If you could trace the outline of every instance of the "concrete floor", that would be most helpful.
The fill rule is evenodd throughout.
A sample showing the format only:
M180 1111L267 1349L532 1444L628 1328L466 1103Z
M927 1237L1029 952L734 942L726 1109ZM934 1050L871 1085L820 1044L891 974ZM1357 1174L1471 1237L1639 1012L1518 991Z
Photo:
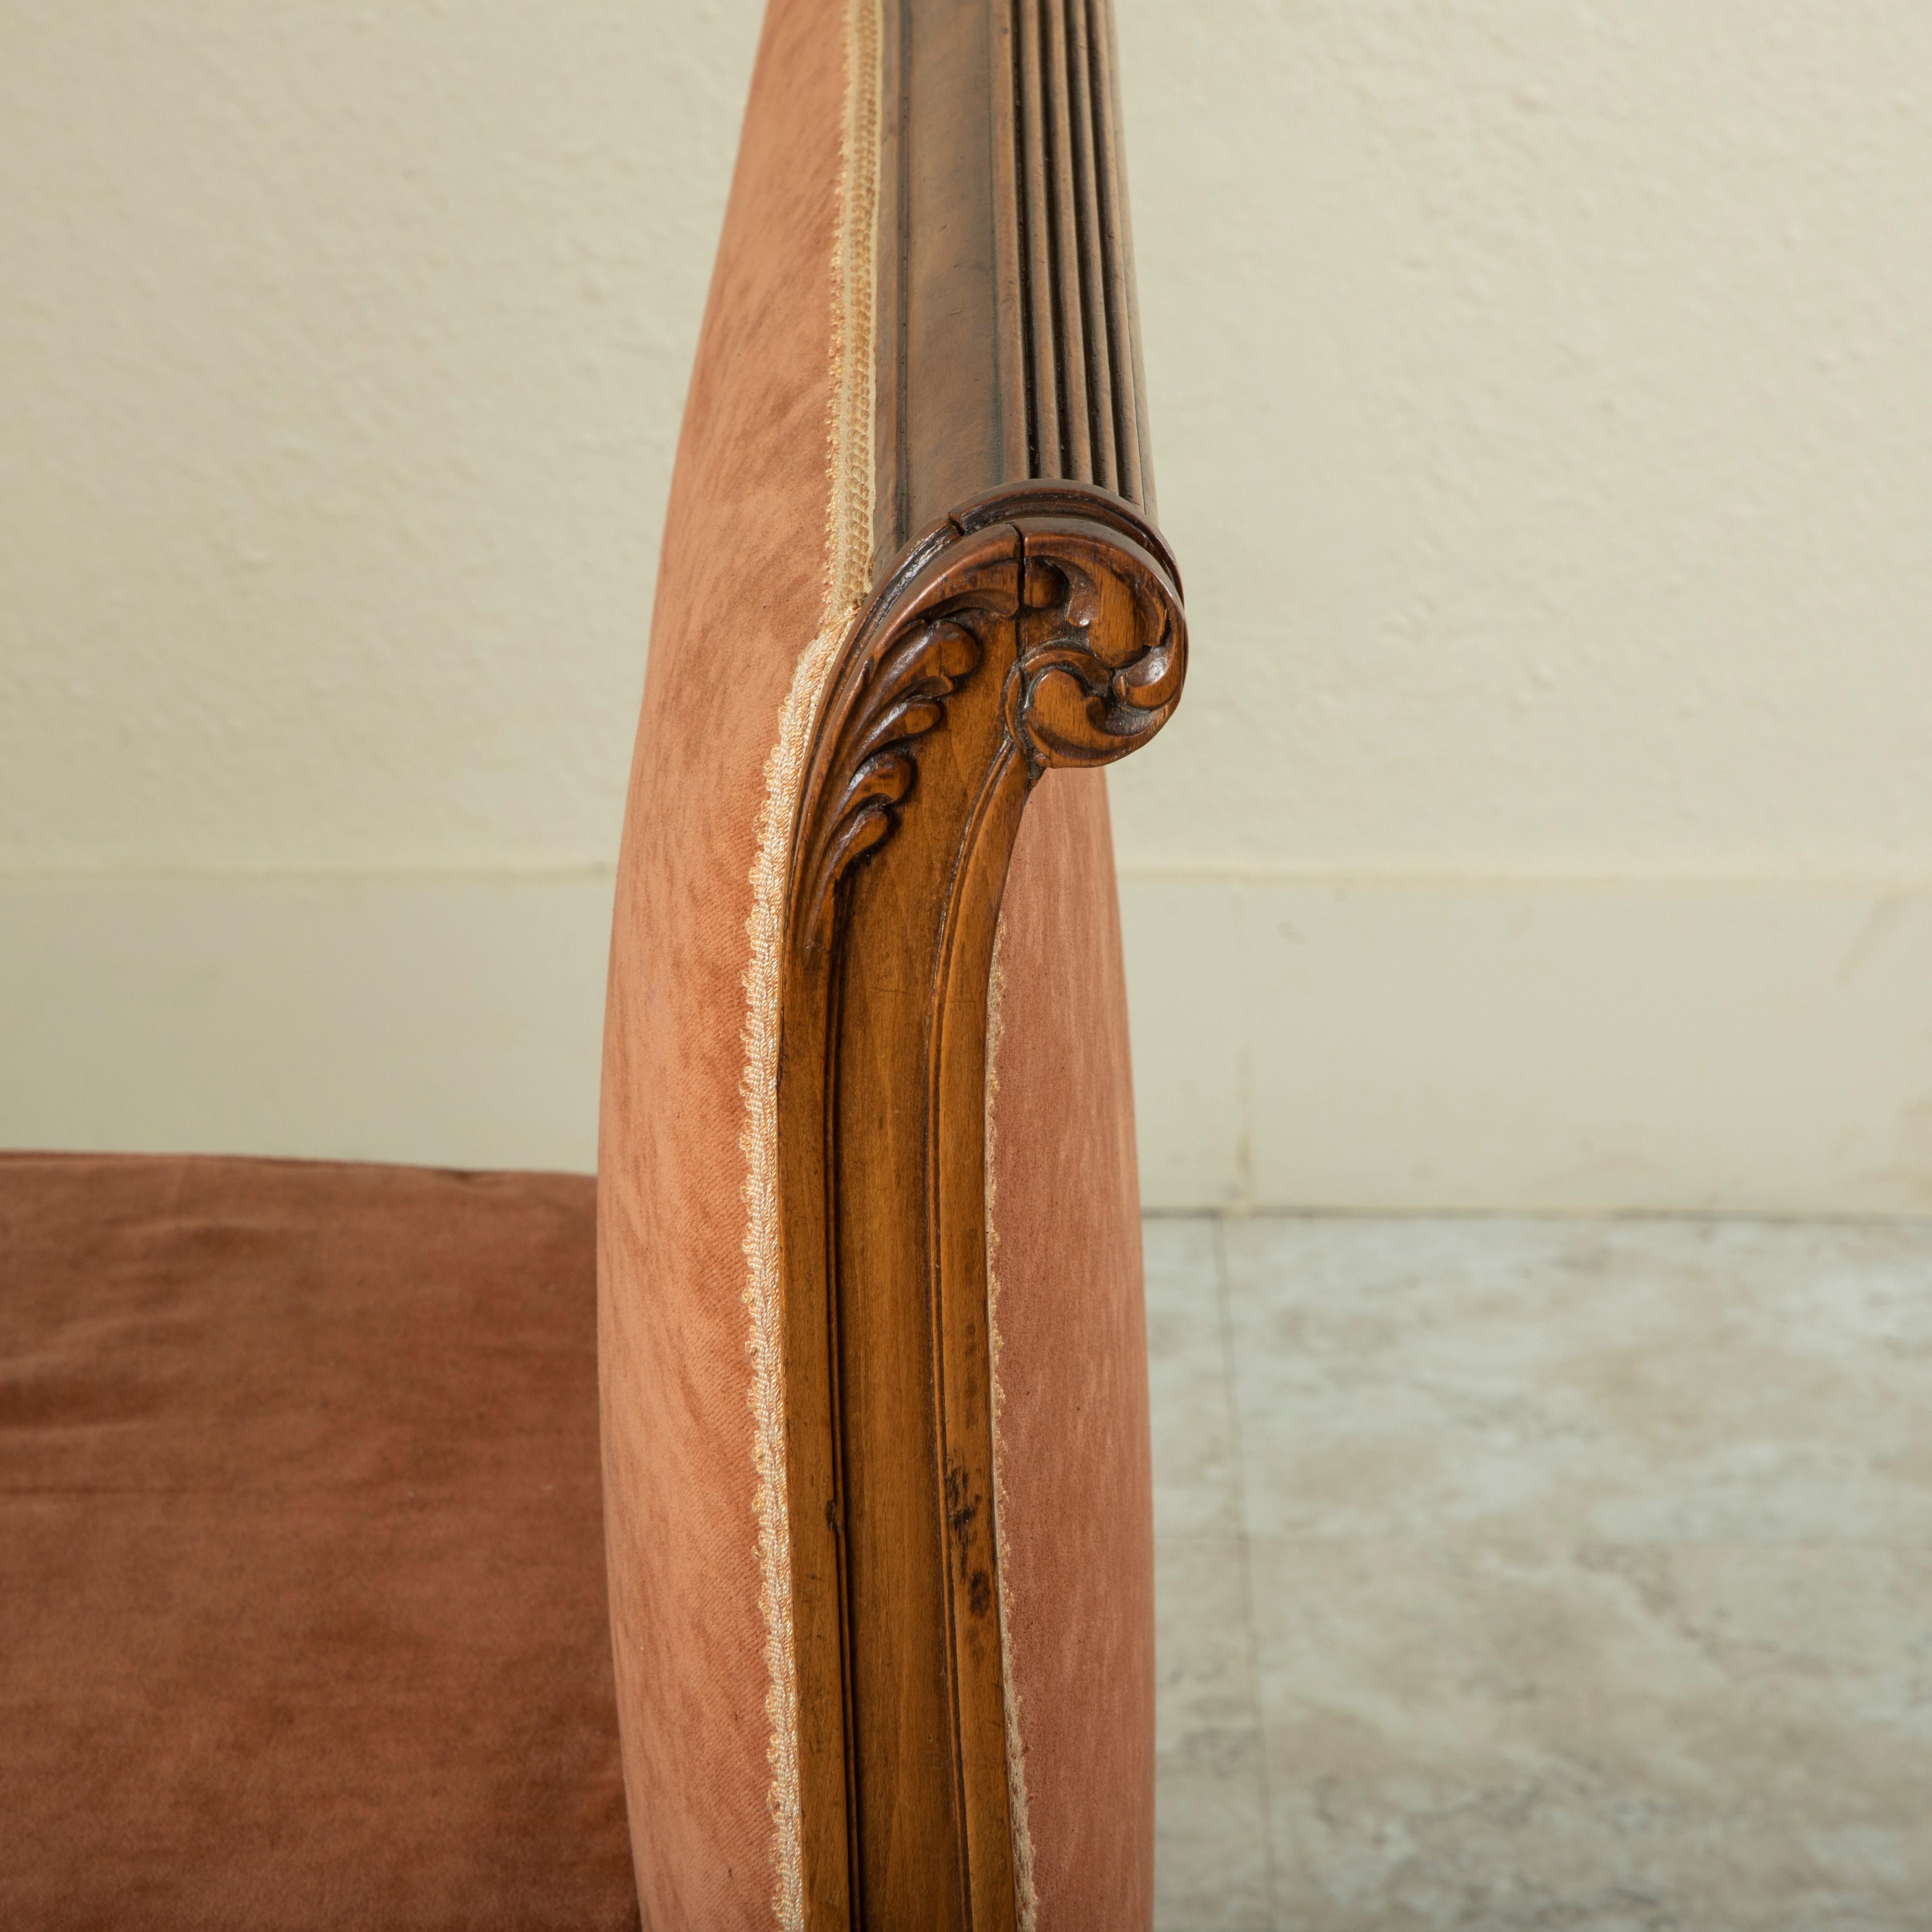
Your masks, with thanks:
M1147 1227L1160 1611L1157 1924L1166 1932L1276 1927L1304 1932L1919 1932L1932 1927L1932 1223L1259 1219L1150 1220Z

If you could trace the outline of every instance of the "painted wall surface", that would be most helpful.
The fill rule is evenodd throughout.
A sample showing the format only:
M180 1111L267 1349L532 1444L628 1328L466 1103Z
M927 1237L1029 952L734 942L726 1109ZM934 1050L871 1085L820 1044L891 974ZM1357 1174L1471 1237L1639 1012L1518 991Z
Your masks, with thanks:
M612 863L638 699L659 532L685 384L724 205L758 18L752 2L674 6L207 0L184 6L7 0L0 18L0 868L9 872L548 869Z
M1932 14L1862 0L1644 0L1618 8L1119 0L1130 159L1162 522L1184 560L1196 649L1189 698L1160 742L1114 775L1148 1196L1153 1202L1932 1210ZM0 13L0 1139L572 1165L592 1157L598 962L670 457L758 24L754 0L677 6L10 4Z
M1633 0L1614 8L1343 0L1174 8L1130 0L1122 8L1144 330L1165 525L1185 561L1198 666L1165 762L1122 770L1116 788L1122 860L1136 867L1360 878L1932 878L1932 10L1850 0Z

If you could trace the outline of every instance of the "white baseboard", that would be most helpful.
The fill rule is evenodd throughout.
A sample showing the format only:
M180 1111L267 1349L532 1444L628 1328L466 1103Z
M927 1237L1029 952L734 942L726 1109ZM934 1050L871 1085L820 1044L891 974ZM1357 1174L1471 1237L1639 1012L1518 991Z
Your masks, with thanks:
M1800 889L1251 884L1124 880L1144 1195L1149 1206L1932 1213L1932 896ZM194 1150L588 1170L595 1162L596 1094L611 882L576 878L0 882L0 1144L135 1150Z
M1932 896L1798 887L1258 884L1127 880L1123 883L1144 1193L1149 1206L1245 1205L1373 1210L1700 1210L1837 1214L1932 1213Z

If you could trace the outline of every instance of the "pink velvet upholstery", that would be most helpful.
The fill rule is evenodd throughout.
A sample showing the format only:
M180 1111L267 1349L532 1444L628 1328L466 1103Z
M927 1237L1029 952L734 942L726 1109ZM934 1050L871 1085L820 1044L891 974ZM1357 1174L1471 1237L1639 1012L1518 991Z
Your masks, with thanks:
M827 496L826 423L832 388L832 265L844 77L843 8L830 0L774 0L757 61L742 147L691 386L665 531L643 710L620 858L608 1000L599 1165L601 1338L611 1616L638 1882L647 1924L724 1928L772 1924L766 1676L756 1544L744 1283L741 1076L750 879L765 760L796 660L820 621Z
M1154 1767L1153 1544L1146 1338L1124 972L1104 775L1066 770L1045 776L1027 811L1005 897L994 1160L1002 1403L1000 1434L1012 1673L1018 1699L1040 1926L1058 1932L1147 1926L1152 1916Z
M771 0L674 478L620 866L608 993L600 1163L601 1356L612 1624L637 1873L647 1924L770 1927L772 1830L746 1311L745 1100L747 932L765 770L793 672L820 625L827 572L828 420L841 345L833 324L847 10L842 0ZM1133 1928L1150 1918L1152 1819L1151 1532L1144 1351L1124 997L1103 779L1053 773L1030 806L1008 890L997 1166L1009 1601L1040 1928Z

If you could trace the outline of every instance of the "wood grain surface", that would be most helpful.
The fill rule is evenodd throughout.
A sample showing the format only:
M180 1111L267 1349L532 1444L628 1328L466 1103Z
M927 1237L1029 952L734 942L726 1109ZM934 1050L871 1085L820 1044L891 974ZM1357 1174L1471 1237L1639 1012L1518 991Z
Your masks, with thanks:
M885 0L875 588L847 637L814 728L793 842L782 973L778 1094L789 1496L808 1922L814 1928L1014 1929L1022 1922L1009 1794L997 1547L985 1180L987 992L1001 896L1027 797L1048 766L1109 763L1153 735L1174 708L1185 674L1186 635L1178 570L1144 508L1150 490L1113 92L1112 22L1104 0Z

